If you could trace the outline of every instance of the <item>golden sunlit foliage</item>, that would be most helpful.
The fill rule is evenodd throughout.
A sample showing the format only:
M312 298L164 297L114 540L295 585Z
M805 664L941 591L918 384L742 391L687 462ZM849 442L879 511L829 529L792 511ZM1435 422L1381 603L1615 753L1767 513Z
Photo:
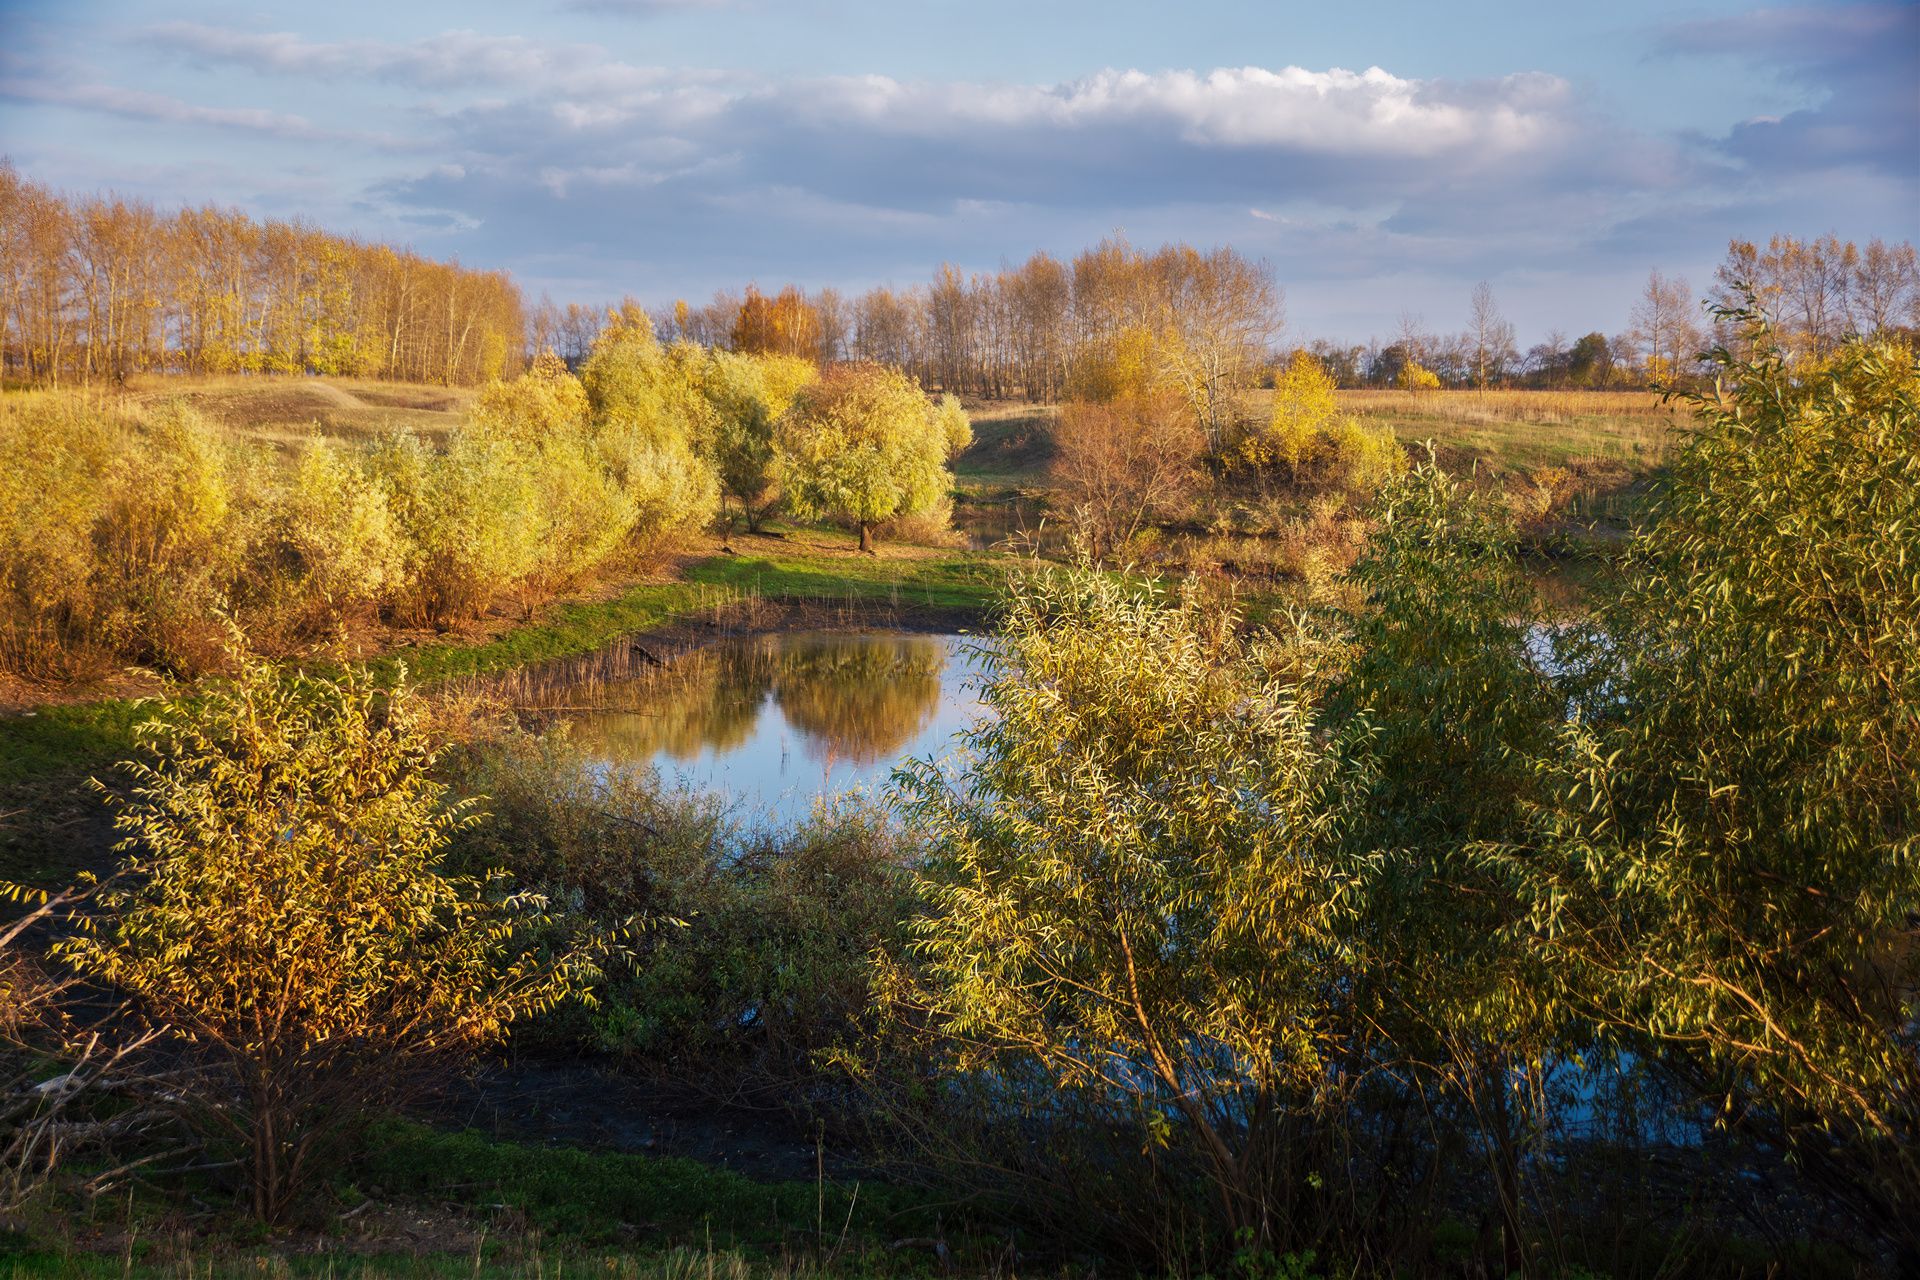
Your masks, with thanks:
M609 314L609 322L581 370L598 455L634 506L634 527L641 536L654 542L704 527L719 510L720 480L706 451L712 435L711 407L705 395L706 351L684 341L664 349L655 338L649 318L635 306Z
M163 705L141 731L152 757L130 767L134 784L118 815L125 871L100 891L83 930L54 947L56 958L126 993L214 1074L195 1118L213 1140L237 1143L257 1216L273 1223L378 1112L436 1064L503 1036L511 1023L583 993L597 970L582 951L542 955L521 940L544 904L537 898L509 893L496 881L449 876L437 864L452 832L478 819L468 803L446 804L443 787L429 779L436 752L420 734L406 690L379 695L361 678L314 679L243 660L237 680Z
M780 426L780 471L790 507L803 516L844 520L858 527L862 550L871 550L873 526L891 518L927 510L949 494L953 481L946 465L954 445L971 439L963 417L946 404L934 404L905 374L871 365L842 365L826 371L818 381L802 389Z
M524 347L524 315L519 289L504 272L483 272L319 230L302 222L256 221L238 211L207 206L165 213L142 201L112 195L68 197L0 165L0 370L41 382L120 380L138 372L309 373L474 384L514 372Z
M819 376L815 365L801 357L782 355L749 356L715 350L711 353L703 389L711 409L710 449L724 492L738 503L750 530L754 530L779 501L776 427L802 389Z
M1396 380L1397 387L1402 390L1415 392L1434 391L1440 389L1441 383L1437 374L1415 361L1409 360L1402 368Z
M1326 492L1344 495L1361 506L1389 479L1405 468L1405 457L1389 428L1364 426L1339 408L1333 377L1311 353L1296 350L1288 365L1276 375L1270 418L1265 424L1248 424L1234 443L1235 462L1276 475L1304 493Z
M1816 366L1830 356L1850 334L1872 338L1920 328L1920 255L1911 243L1889 244L1877 238L1862 246L1830 234L1805 239L1775 234L1763 248L1755 242L1734 239L1715 275L1714 301L1722 308L1716 328L1718 341L1752 355L1761 346L1778 349L1794 365ZM1738 319L1742 314L1766 321L1764 342L1750 320Z
M751 355L775 355L814 359L821 350L822 322L818 312L793 285L788 286L770 300L750 284L732 327L729 343L734 351Z
M1124 399L1105 404L1077 402L1064 406L1052 430L1055 454L1050 473L1094 559L1123 553L1132 539L1152 520L1177 517L1198 493L1205 478L1201 466L1206 439L1182 400L1172 392L1144 399Z
M719 497L710 451L713 413L701 378L710 358L698 349L671 352L615 327L593 358L600 401L556 359L544 358L518 380L490 385L440 450L402 431L358 447L318 438L300 441L291 466L279 465L263 445L240 443L180 402L95 404L65 392L10 395L0 402L0 668L42 676L88 674L117 659L188 673L219 665L225 648L223 613L266 649L329 631L357 612L379 611L402 621L442 622L483 613L504 597L529 602L564 589L619 556L647 556L712 519Z
M235 595L267 525L264 510L253 502L262 468L190 409L169 405L139 416L100 412L74 397L41 393L0 399L0 647L0 660L13 670L45 675L74 674L118 655L166 668L195 669L219 646L217 614Z

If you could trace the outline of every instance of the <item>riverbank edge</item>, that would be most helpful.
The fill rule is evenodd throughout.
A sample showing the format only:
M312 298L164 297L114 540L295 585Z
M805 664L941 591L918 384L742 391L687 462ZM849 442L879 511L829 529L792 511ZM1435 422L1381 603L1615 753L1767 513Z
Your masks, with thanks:
M713 556L693 561L676 580L636 582L609 596L556 601L537 617L481 640L402 647L364 659L368 668L383 682L405 677L430 696L467 691L491 676L587 659L624 640L675 654L729 636L812 630L960 631L982 626L991 615L996 590L980 575L932 585L920 579L924 572L976 568L977 554L876 563ZM148 697L118 697L86 702L52 703L0 719L0 880L45 889L65 883L79 870L102 870L111 860L110 815L87 779L103 777L117 761L131 757ZM326 657L311 655L287 661L326 665Z

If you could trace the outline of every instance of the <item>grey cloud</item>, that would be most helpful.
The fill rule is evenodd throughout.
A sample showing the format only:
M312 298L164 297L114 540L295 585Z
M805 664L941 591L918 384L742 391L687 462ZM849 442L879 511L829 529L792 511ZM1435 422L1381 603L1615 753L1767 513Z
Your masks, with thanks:
M309 40L292 32L251 33L189 22L171 22L147 28L139 36L140 42L198 64L239 66L264 75L298 75L321 79L377 79L423 89L488 89L607 98L644 95L675 84L725 77L723 73L681 72L614 61L596 44L549 44L520 36L493 36L460 29L405 43L366 39L330 42Z
M1656 36L1660 53L1736 57L1822 98L1817 104L1771 118L1742 121L1714 142L1729 156L1767 177L1863 165L1911 182L1920 200L1920 94L1915 91L1916 58L1920 53L1920 8L1910 4L1769 7L1715 22L1687 22L1663 28Z
M9 74L0 77L0 98L93 111L129 119L168 124L204 126L262 134L297 141L340 142L396 149L404 144L391 135L329 129L316 125L304 117L260 108L231 108L196 105L162 94L94 83L65 81Z

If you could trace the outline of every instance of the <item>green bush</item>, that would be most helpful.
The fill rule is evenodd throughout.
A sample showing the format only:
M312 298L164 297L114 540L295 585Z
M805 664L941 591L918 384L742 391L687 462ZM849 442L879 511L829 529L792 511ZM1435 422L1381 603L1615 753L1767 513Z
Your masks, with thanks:
M1692 399L1697 418L1650 525L1635 540L1624 587L1593 626L1561 645L1579 715L1541 767L1554 795L1534 840L1506 862L1533 896L1542 953L1613 1030L1693 1083L1729 1126L1792 1152L1814 1179L1920 1265L1920 860L1920 364L1904 345L1848 342L1826 367L1798 374L1767 342L1756 316L1723 316L1760 339L1751 359L1717 352L1720 388Z
M492 822L460 833L454 849L462 866L504 866L571 914L607 924L641 914L669 922L647 934L638 963L610 974L597 1009L550 1028L687 1081L707 1080L715 1087L765 1089L782 1101L804 1104L819 1075L819 1055L860 1038L868 1023L869 959L877 947L897 941L911 902L906 870L914 848L878 809L849 801L823 808L807 821L776 830L742 828L710 797L666 789L651 769L591 762L559 733L538 737L519 734L471 748L454 764L455 786L487 796Z

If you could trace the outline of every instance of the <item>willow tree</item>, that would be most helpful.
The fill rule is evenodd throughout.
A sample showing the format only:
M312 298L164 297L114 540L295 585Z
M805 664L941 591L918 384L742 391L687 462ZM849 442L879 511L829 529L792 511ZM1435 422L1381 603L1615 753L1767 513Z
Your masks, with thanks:
M703 392L707 353L687 342L662 348L645 313L633 302L612 311L579 375L588 399L596 453L634 507L633 538L646 550L675 535L704 527L718 511L721 485L705 447L712 434L711 408Z
M958 1078L998 1081L990 1111L1055 1134L1063 1149L1048 1154L1051 1179L1066 1179L1070 1145L1118 1135L1085 1194L1120 1198L1114 1221L1204 1219L1213 1241L1291 1248L1315 1245L1348 1201L1342 1171L1362 1164L1338 1137L1352 1111L1365 1030L1352 1016L1368 889L1378 864L1351 841L1365 774L1341 763L1339 739L1322 733L1306 688L1273 676L1275 655L1227 616L1194 599L1174 600L1095 571L1037 572L1014 580L982 699L993 713L968 735L967 774L955 780L930 762L916 762L903 777L908 816L931 842L920 885L929 909L914 925L920 949L895 991L926 1020L924 1042L948 1047ZM1059 1126L1069 1112L1087 1117L1078 1129Z
M780 497L776 440L778 423L802 388L818 376L816 367L800 357L777 355L752 356L717 350L711 353L703 390L712 409L712 428L708 446L724 493L738 503L750 531L755 531L777 505Z
M789 505L804 518L841 519L858 527L861 551L873 551L873 526L888 519L928 512L950 494L953 478L947 467L948 459L971 439L969 428L954 406L933 403L904 373L871 365L842 365L801 391L780 426L781 470Z
M213 1075L196 1115L211 1135L237 1138L255 1213L273 1222L388 1103L449 1057L502 1038L509 1023L581 992L596 970L582 952L544 953L521 930L539 921L539 900L439 869L451 831L476 819L468 804L446 804L444 787L430 777L436 757L404 692L383 698L362 677L312 678L245 662L238 680L165 705L140 731L152 755L131 767L133 785L118 817L125 871L98 894L95 919L54 948L57 957L126 993Z
M1655 520L1634 547L1628 586L1592 642L1569 655L1585 673L1577 720L1552 771L1562 790L1541 846L1513 863L1533 885L1542 937L1590 1009L1696 1083L1726 1123L1786 1148L1809 1173L1900 1243L1910 1267L1920 1261L1920 790L1920 367L1906 346L1849 342L1823 370L1800 376L1752 312L1719 318L1760 341L1750 359L1715 352L1722 380L1714 393L1688 397L1698 414Z

